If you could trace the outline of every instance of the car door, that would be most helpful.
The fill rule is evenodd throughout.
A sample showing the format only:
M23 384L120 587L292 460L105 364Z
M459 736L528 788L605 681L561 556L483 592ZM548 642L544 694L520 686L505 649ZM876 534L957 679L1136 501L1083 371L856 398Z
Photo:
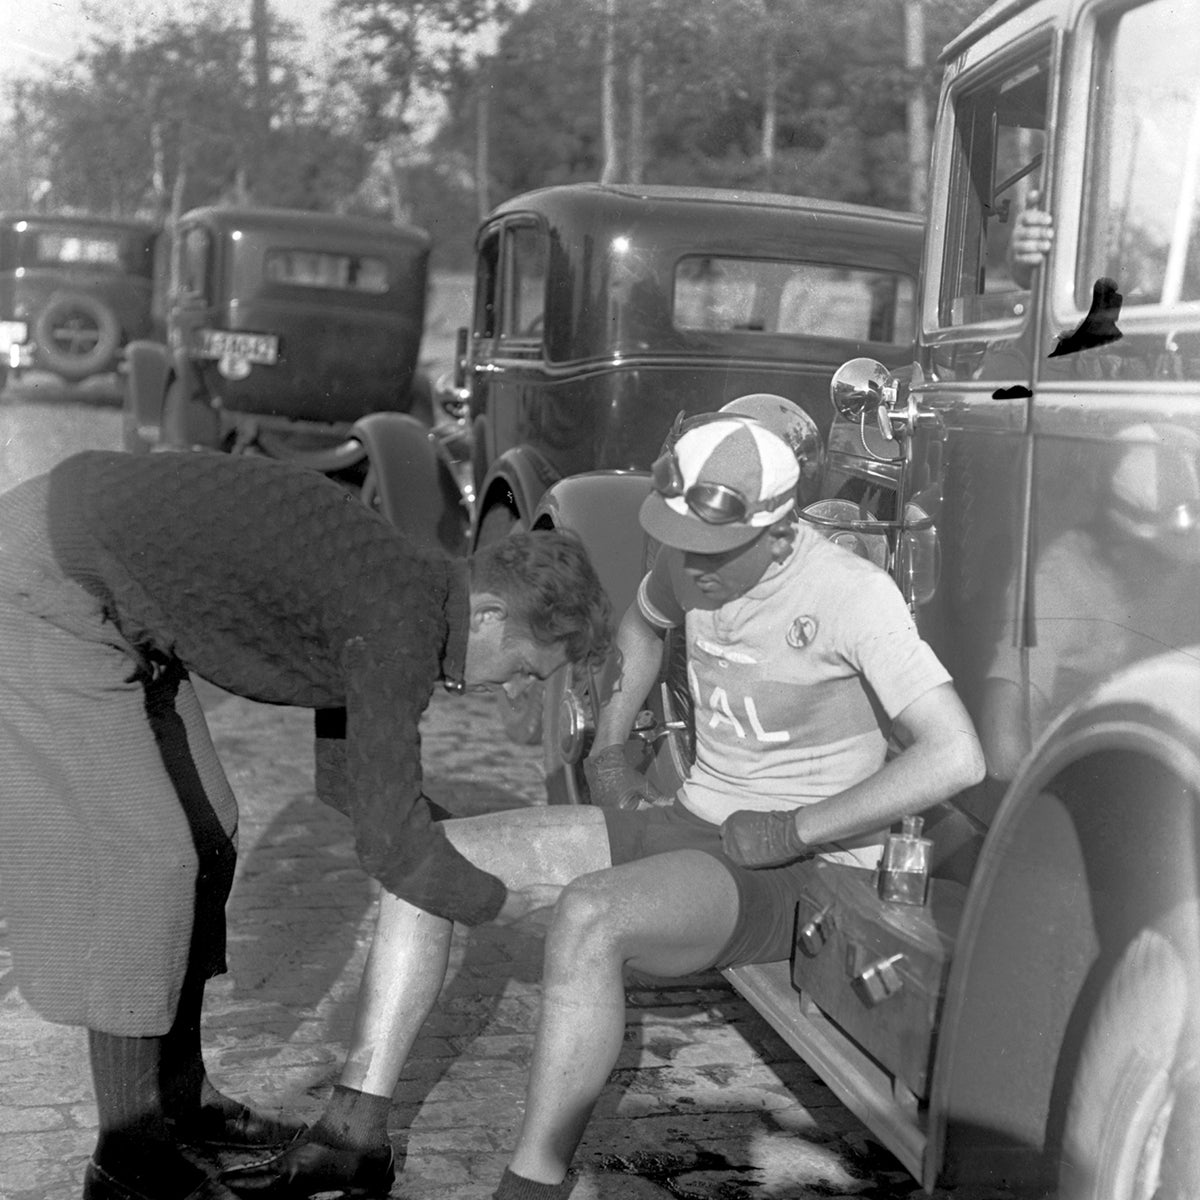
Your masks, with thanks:
M515 216L486 229L478 242L476 292L471 363L471 409L482 457L476 468L478 484L501 456L521 445L537 446L535 397L544 384L544 334L547 257L547 238L543 226L532 217ZM489 497L482 496L485 511Z
M1016 766L1011 743L985 736L999 657L1012 677L1004 682L1005 699L1018 707L1025 688L1022 626L1032 467L1030 421L1038 330L1035 320L1040 270L1027 276L1010 260L1010 238L1021 208L1037 203L1051 165L1047 130L1052 128L1055 64L1052 34L1036 30L959 71L948 90L931 183L932 213L921 309L921 362L914 394L919 419L911 449L909 494L935 521L937 548L932 573L917 600L920 627L951 673L984 738L992 784L970 798L986 821Z

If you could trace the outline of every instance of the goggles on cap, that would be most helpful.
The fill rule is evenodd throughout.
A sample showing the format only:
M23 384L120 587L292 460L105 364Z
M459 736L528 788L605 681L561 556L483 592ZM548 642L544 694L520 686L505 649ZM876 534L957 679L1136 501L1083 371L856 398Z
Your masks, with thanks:
M682 472L673 446L663 453L651 466L651 476L654 489L665 498L683 498L692 513L708 524L721 525L746 522L755 514L777 508L791 496L793 489L762 501L752 501L737 489L720 483L699 481L685 489Z

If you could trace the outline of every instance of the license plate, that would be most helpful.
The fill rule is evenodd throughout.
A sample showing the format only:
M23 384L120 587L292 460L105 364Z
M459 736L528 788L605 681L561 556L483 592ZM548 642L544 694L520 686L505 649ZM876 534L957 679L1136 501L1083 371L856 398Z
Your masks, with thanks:
M197 331L194 352L198 357L216 359L230 357L254 364L275 365L278 358L278 336L271 334L202 329Z

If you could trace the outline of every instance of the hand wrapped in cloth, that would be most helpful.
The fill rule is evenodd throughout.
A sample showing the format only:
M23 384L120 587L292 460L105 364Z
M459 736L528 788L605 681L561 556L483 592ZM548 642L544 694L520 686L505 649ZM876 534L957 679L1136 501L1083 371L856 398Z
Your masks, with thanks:
M723 851L737 865L750 868L760 868L778 866L792 862L812 852L811 848L800 837L795 823L796 810L768 811L741 810L732 814L721 826L721 838Z
M584 773L591 795L592 803L604 807L634 809L669 803L669 798L661 795L644 776L628 763L623 744L613 744L594 751L583 763Z

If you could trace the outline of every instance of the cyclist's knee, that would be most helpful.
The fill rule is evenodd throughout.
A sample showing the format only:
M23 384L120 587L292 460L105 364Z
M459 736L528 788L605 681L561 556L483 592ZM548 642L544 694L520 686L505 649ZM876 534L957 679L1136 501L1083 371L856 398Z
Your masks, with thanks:
M557 902L551 936L575 945L616 940L621 924L618 920L618 897L606 872L597 872L577 878L565 887Z

